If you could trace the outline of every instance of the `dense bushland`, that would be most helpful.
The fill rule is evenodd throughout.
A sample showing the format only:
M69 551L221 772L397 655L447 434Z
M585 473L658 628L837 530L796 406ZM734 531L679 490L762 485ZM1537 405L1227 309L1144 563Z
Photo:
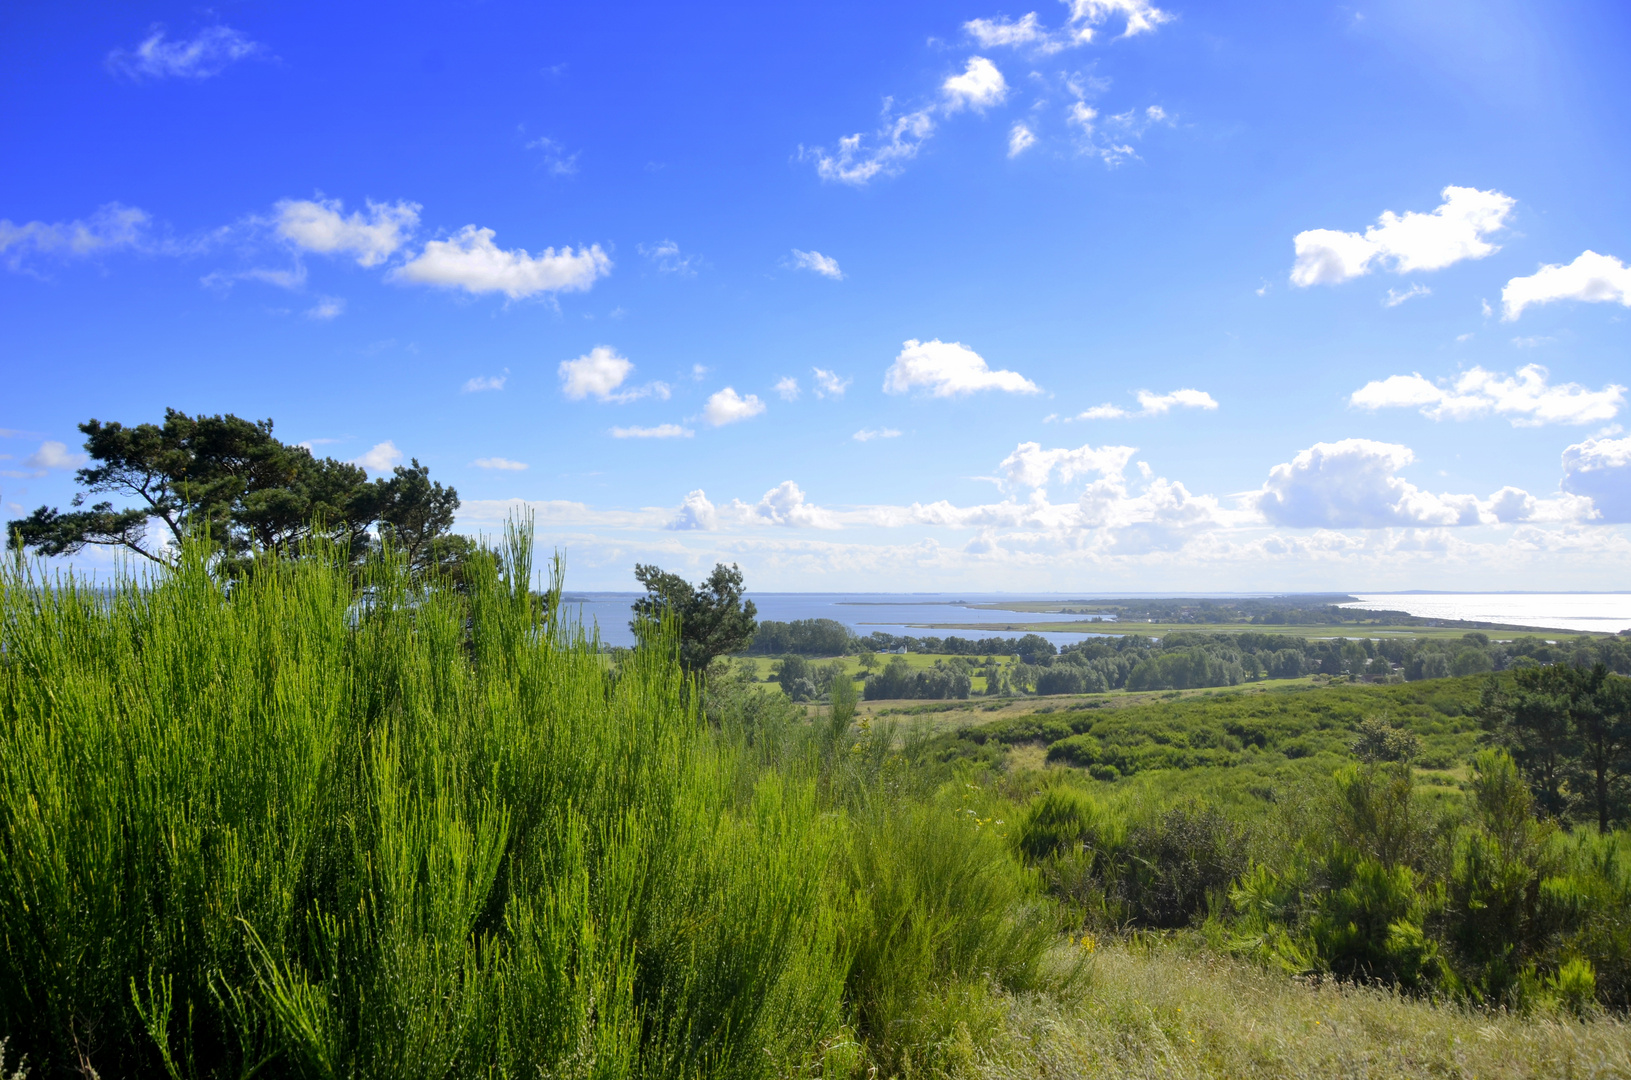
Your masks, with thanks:
M400 556L374 557L358 595L345 560L318 546L301 559L265 558L230 582L212 575L205 549L190 547L173 573L103 591L8 571L0 604L0 1028L35 1075L161 1076L776 1075L929 1062L967 996L1038 987L1053 927L1032 875L934 790L881 782L890 742L855 736L848 726L783 725L763 709L708 725L697 683L683 676L671 627L614 662L528 587L530 536L515 533L500 558L474 561L467 591L415 587Z

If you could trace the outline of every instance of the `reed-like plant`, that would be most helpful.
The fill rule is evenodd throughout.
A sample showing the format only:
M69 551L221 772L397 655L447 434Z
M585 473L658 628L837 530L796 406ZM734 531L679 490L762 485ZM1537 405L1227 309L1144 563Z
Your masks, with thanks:
M4 572L0 598L0 1028L37 1077L96 1071L105 1077L773 1076L813 1068L840 1028L846 964L828 897L832 824L818 814L814 778L757 769L731 740L711 736L675 658L672 626L610 668L594 636L560 619L552 597L532 591L531 529L513 527L495 560L474 560L464 590L416 586L400 558L385 552L356 579L341 554L316 543L294 558L268 555L230 582L213 574L203 545L184 549L175 571L94 588L69 574L46 582L20 562Z

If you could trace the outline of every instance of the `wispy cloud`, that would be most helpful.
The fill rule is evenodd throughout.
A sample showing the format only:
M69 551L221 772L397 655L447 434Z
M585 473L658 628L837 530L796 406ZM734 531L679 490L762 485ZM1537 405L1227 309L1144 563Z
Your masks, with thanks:
M659 425L646 427L638 426L614 427L609 430L613 437L622 439L633 438L652 439L691 438L695 432L678 424L667 423Z
M494 376L476 376L467 380L461 388L461 393L471 393L493 391L502 391L505 387L509 370L505 368L501 374Z
M790 265L797 269L804 269L833 280L843 280L844 276L836 259L822 254L816 251L807 251L792 249Z
M470 463L472 467L488 470L507 471L525 471L529 466L525 463L501 457L489 457L476 460Z
M1130 411L1108 403L1085 410L1075 418L1081 420L1093 420L1155 417L1164 415L1174 408L1194 408L1209 411L1216 410L1220 405L1208 392L1185 387L1166 394L1157 394L1147 390L1137 391L1136 398L1140 407L1138 411Z
M831 397L842 397L853 381L853 378L842 378L833 371L814 366L812 370L815 379L817 396L822 398Z
M552 175L564 177L574 175L579 171L577 162L580 152L576 151L568 153L560 142L546 136L525 143L527 149L536 150L541 156L543 168Z
M317 302L304 313L307 318L320 321L327 321L336 318L345 311L346 301L342 298L324 296L318 298Z
M224 26L208 27L189 39L168 39L163 26L155 26L141 42L129 48L116 48L107 55L107 65L112 72L138 80L170 78L204 79L219 74L236 61L266 53L265 48L237 30Z
M1414 298L1427 296L1431 294L1431 289L1418 283L1412 283L1407 290L1397 290L1390 287L1382 301L1384 307L1396 307Z
M320 197L312 200L283 199L274 205L274 228L278 236L303 251L353 256L359 266L372 267L384 262L410 239L419 222L420 204L403 201L391 203L366 202L366 212L356 210L346 216L340 199L325 200Z
M641 254L652 262L659 273L667 273L682 277L694 277L696 273L696 266L701 260L694 254L685 256L676 242L665 239L652 246L639 245L638 249Z
M786 376L779 378L772 389L785 401L795 401L801 396L801 388L797 378L790 376Z
M902 432L896 429L886 427L875 429L864 429L856 431L852 437L855 441L867 442L877 439L888 439L900 437Z
M1370 411L1387 408L1415 408L1432 420L1465 420L1487 415L1506 416L1514 426L1538 426L1550 423L1583 425L1611 420L1625 403L1626 387L1611 383L1596 391L1575 383L1550 384L1547 368L1530 363L1511 376L1474 367L1451 380L1431 381L1416 373L1394 376L1369 382L1351 395L1350 404Z

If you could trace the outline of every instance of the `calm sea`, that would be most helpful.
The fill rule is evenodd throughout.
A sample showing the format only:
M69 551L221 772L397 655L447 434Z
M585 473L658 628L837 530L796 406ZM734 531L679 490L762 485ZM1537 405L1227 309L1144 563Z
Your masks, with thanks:
M1475 621L1566 630L1617 632L1631 627L1631 593L1352 593L1360 602L1343 606L1372 610L1400 610L1419 617Z
M1069 617L969 609L966 604L1021 599L1011 594L752 593L761 620L793 621L798 619L827 618L841 622L859 636L878 631L901 636L976 636L976 632L927 630L909 625L942 622L1007 624L1039 620L1072 621ZM597 623L602 641L613 645L628 646L634 642L628 626L632 603L641 593L566 593L564 607L576 606L583 623ZM1049 633L1042 635L1060 646L1082 639L1083 633ZM992 633L1006 637L1019 636L1016 632L1003 630Z
M1026 599L1065 599L1061 597L1006 594L750 593L761 619L788 621L811 618L830 618L842 623L861 636L878 630L895 635L973 636L978 632L922 630L921 624L945 622L1007 624L1046 620L1052 622L1076 621L1070 617L972 609L966 605ZM1489 622L1565 630L1617 631L1631 627L1631 593L1501 593L1479 594L1445 593L1354 593L1359 602L1345 606L1371 610L1399 610L1423 617ZM564 606L586 624L597 624L602 642L624 646L634 643L628 626L632 601L644 594L568 592ZM1042 635L1060 646L1076 641L1100 627L1083 620L1083 632L1053 632ZM1018 631L992 631L999 636L1017 636Z

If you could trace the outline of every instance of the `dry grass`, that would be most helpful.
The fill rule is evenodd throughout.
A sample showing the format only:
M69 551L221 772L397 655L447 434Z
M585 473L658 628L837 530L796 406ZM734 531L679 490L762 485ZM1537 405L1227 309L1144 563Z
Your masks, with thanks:
M1600 1018L1583 1022L1551 1016L1520 1017L1404 998L1390 992L1330 984L1310 985L1229 960L1194 954L1170 945L1150 949L1111 944L1094 950L1082 992L1072 1001L1041 995L1010 998L1004 1031L968 1072L991 1079L1012 1077L1253 1078L1542 1078L1631 1077L1631 1026L1621 1019Z

